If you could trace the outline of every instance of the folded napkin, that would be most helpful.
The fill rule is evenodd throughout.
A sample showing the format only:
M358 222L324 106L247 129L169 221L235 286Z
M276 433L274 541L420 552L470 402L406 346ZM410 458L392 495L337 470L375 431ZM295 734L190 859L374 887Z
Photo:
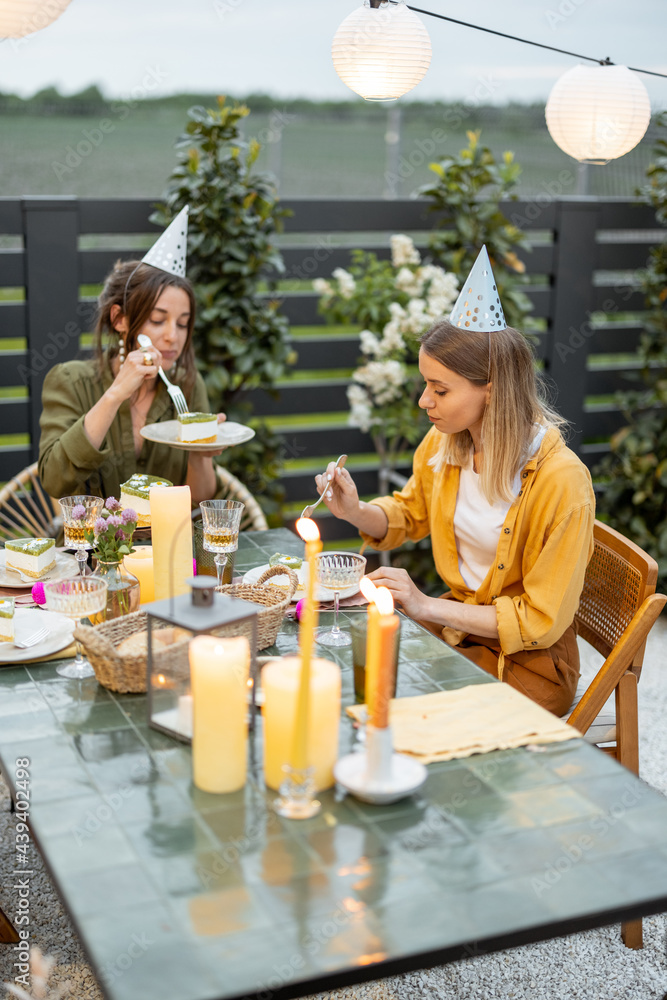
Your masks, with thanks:
M526 745L556 742L575 738L581 735L577 730L506 684L487 683L467 686L456 690L392 700L389 708L394 748L398 752L412 755L424 764ZM367 711L363 704L347 707L347 713L359 722Z

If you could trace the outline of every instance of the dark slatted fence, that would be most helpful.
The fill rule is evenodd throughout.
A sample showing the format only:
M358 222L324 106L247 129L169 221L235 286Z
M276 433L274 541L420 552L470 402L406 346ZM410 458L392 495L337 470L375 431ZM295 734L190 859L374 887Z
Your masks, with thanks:
M530 281L526 289L537 325L537 354L557 389L557 407L574 424L573 445L589 465L594 465L623 420L612 394L630 385L627 375L638 365L633 357L643 325L643 299L637 283L651 246L666 237L649 208L632 202L589 199L544 200L508 203L507 214L530 236L532 253L522 254ZM0 199L0 483L36 458L39 436L40 395L44 374L55 363L81 356L80 336L91 329L95 298L81 287L99 285L116 259L140 256L157 229L147 221L153 207L150 201L62 198ZM284 441L285 483L289 514L296 513L313 492L313 474L338 453L347 452L361 493L371 495L377 491L377 462L369 436L348 426L346 388L359 356L357 333L325 327L317 309L317 296L304 283L292 292L279 287L283 310L290 321L297 359L290 376L282 381L278 400L258 389L251 396L256 414L268 417ZM391 233L411 233L423 248L435 218L424 201L358 201L292 200L284 203L291 210L281 242L290 288L348 265L352 247L371 249L387 258ZM324 535L331 540L348 536L349 529L323 514Z

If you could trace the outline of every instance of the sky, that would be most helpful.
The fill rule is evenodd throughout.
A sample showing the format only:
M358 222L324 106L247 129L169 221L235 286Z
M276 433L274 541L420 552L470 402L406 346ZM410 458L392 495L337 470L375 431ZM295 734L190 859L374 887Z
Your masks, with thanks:
M239 97L258 91L283 99L291 97L343 100L354 96L336 75L330 53L332 36L343 19L360 5L358 0L72 0L58 21L20 41L6 39L0 43L0 90L28 96L52 84L68 95L96 82L107 97L125 98L185 92L224 93ZM469 0L465 5L448 0L415 0L413 5L549 45L627 65L667 73L667 0L539 0ZM556 79L579 60L422 16L431 38L433 59L426 77L405 99L495 103L545 101ZM667 80L641 75L655 108L667 108Z

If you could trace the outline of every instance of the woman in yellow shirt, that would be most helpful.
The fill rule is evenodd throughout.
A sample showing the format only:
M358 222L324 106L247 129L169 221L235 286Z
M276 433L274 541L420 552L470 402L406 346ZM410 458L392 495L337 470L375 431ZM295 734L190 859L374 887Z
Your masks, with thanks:
M446 601L421 593L405 570L388 567L369 574L376 584L387 586L406 613L437 633L480 666L561 716L572 703L579 673L579 660L573 621L593 548L594 496L588 469L565 445L560 430L563 421L541 397L530 348L521 334L503 324L500 330L466 329L443 319L422 337L418 364L425 384L419 403L433 425L415 452L412 476L402 490L367 504L361 501L348 469L332 469L316 479L318 493L327 488L325 502L333 514L357 526L363 538L377 549L393 549L407 539L416 541L430 534L436 570L449 588Z

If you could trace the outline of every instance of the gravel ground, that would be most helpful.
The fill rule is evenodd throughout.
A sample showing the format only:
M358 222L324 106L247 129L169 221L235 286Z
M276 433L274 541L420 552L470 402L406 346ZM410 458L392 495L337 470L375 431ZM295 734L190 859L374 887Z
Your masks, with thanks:
M667 1000L667 915L644 919L644 949L638 952L623 947L618 925L476 958L317 996L331 1000L407 1000L430 998L477 1000L605 1000ZM63 994L64 1000L103 1000L99 986L86 963L77 938L36 850L31 846L31 860L35 874L31 881L32 943L57 958L58 965L51 981L54 985L70 982ZM667 796L667 619L661 618L650 636L639 693L641 742L640 755L642 778ZM14 832L7 790L0 778L0 871L9 871ZM0 982L13 979L11 947L0 945ZM10 912L11 901L3 888L0 897ZM587 657L589 674L595 662Z

